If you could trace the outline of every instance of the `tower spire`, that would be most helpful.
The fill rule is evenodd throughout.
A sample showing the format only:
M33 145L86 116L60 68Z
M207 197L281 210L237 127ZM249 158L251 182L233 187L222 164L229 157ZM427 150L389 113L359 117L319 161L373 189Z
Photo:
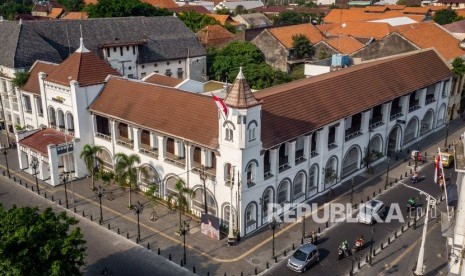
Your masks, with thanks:
M84 43L82 31L82 25L80 25L80 35L81 33L80 40L80 45L78 49L77 48L76 52L81 53L86 53L90 51L86 48L85 49Z
M229 90L227 95L224 101L226 105L235 108L246 108L260 104L254 96L246 80L242 71L242 67L240 67L239 72L234 82Z

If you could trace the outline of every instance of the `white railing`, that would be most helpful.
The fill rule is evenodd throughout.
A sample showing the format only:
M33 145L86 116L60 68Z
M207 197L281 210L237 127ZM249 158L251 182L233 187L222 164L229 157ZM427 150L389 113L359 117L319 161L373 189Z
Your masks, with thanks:
M98 137L108 141L111 141L111 136L106 135L101 133L96 133L96 137Z

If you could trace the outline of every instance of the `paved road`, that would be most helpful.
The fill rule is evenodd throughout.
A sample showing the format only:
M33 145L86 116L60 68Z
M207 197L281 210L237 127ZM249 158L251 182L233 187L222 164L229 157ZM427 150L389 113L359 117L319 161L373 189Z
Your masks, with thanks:
M192 273L160 256L153 252L147 250L133 242L129 241L123 237L105 229L86 219L81 219L78 225L81 229L87 242L87 252L86 263L87 265L83 271L84 275L101 275L102 270L107 266L114 276L123 275L158 275L162 276L169 275L193 275ZM0 176L0 201L4 207L9 208L14 204L18 206L36 206L43 208L50 206L59 213L65 209L39 196L27 189Z
M373 248L379 248L381 242L386 242L388 236L393 236L394 231L398 231L406 222L401 223L396 220L387 223L379 223L372 226L355 223L340 223L330 228L320 236L318 243L320 251L320 263L314 266L304 274L311 275L348 275L352 264L351 258L342 259L338 261L337 249L339 245L343 240L347 240L351 248L357 236L363 234L367 242L364 248L361 252L356 253L357 258L365 258L370 249L370 240L373 235ZM399 203L402 213L405 218L409 217L405 210L406 203L409 197L414 196L419 196L421 204L425 202L425 197L420 195L417 191L408 188L401 185L398 185L393 188L381 194L378 198L384 202L387 207L392 203ZM438 186L433 182L434 168L434 163L429 163L424 165L420 172L420 176L424 176L426 178L416 184L411 185L437 197L440 192ZM286 267L288 257L277 265L269 270L265 275L298 275ZM446 176L453 171L446 169ZM410 181L404 180L405 184ZM373 234L370 232L374 230Z

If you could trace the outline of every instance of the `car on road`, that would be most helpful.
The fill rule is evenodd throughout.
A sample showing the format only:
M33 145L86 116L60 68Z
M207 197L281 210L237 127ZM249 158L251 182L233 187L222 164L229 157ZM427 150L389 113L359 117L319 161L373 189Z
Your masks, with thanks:
M376 222L378 217L383 218L385 214L386 209L384 204L382 201L373 199L373 200L368 201L360 206L360 210L357 216L357 221L361 223L368 224L372 225L375 221Z
M319 254L318 247L311 243L307 243L300 246L292 255L289 259L287 265L291 270L298 272L305 272L310 266L319 261Z

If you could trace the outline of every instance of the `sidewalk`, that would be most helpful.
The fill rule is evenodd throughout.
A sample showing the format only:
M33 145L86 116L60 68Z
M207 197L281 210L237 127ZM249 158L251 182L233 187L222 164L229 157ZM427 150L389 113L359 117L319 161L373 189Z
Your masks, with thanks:
M219 241L214 240L200 233L200 224L190 219L185 219L190 223L191 232L186 238L187 258L187 267L192 270L195 265L197 274L204 275L242 275L254 275L256 271L261 272L275 263L271 258L271 233L267 227L260 232L242 240L237 246L228 247L226 238ZM159 216L158 220L153 222L149 219L151 211L146 197L140 194L132 193L132 203L139 201L145 204L146 208L140 216L141 236L141 244L145 246L149 245L150 249L157 252L159 248L162 255L167 258L171 256L173 262L180 264L183 254L182 236L177 236L174 232L178 229L179 217L177 212L169 210L162 205L158 205L156 210ZM137 217L128 207L128 194L116 186L110 188L115 197L112 201L102 198L103 218L103 227L107 228L136 242L137 232ZM77 218L91 219L98 223L100 211L97 196L90 190L91 182L90 178L79 180L67 185L70 210L73 209L73 192ZM374 174L368 174L364 172L354 177L354 184L353 203L358 203L384 190L388 163L384 161L373 166ZM282 224L275 236L275 251L281 260L284 250L291 250L293 244L299 245L302 237L302 223ZM391 157L388 183L405 176L409 172L413 165L408 166L409 154L412 149L404 149L403 152ZM445 129L432 134L418 143L418 147L431 161L439 146L444 147ZM334 196L330 197L323 195L309 202L321 205L326 202L333 201L344 203L350 202L351 179L334 188ZM35 182L32 176L23 172L18 172L17 153L10 150L8 154L11 176L31 188ZM52 187L41 181L41 194L50 199L52 195L55 202L61 201L61 205L65 205L64 186ZM460 120L454 120L449 123L449 143L458 138L465 130L465 124ZM306 234L319 228L322 230L329 225L319 225L307 219L305 224ZM86 265L91 266L98 260L88 260ZM1 158L0 167L4 170L4 158Z

